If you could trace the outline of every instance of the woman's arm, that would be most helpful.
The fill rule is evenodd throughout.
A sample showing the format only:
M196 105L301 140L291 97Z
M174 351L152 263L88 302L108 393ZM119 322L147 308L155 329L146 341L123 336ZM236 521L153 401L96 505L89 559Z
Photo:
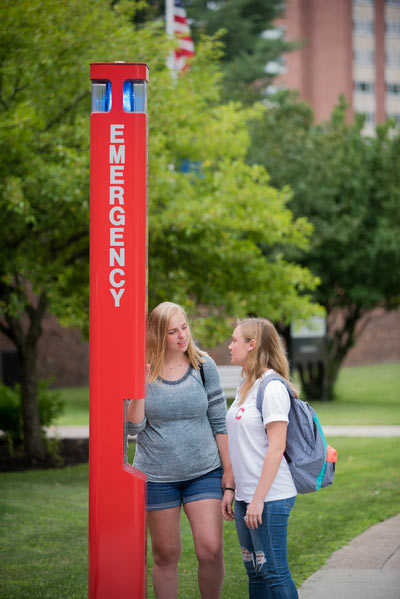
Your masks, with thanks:
M215 438L220 456L224 472L222 480L222 487L223 491L226 487L234 488L234 481L232 467L229 455L228 446L228 439L227 434L216 434Z
M206 361L203 365L204 379L204 388L207 394L208 404L207 416L215 439L221 434L226 436L226 414L227 410L226 405L226 398L222 388L218 371L215 363L210 356L207 355ZM222 449L224 455L222 455L220 450L221 460L223 461L225 457L224 447ZM226 455L227 453L227 440L226 442Z
M144 399L131 399L128 406L127 415L129 421L135 424L139 424L144 420L145 416L144 403Z
M220 378L215 363L208 355L206 361L203 365L204 379L204 387L207 394L209 404L207 415L217 446L224 471L221 485L223 490L227 487L234 488L234 481L232 467L230 460L228 448L228 439L226 431L226 400L225 395L221 386Z
M131 399L129 403L127 412L128 420L134 424L139 424L143 422L145 418L144 399ZM146 375L149 375L150 371L150 364L146 364Z
M224 470L224 474L222 480L222 488L224 493L221 506L223 518L227 521L231 521L234 520L234 513L232 507L235 495L235 486L233 472L228 449L228 439L227 434L217 434L215 437Z
M276 421L267 424L268 446L259 480L253 497L247 509L247 514L246 525L253 530L262 524L262 514L264 507L264 500L275 478L279 468L286 445L287 422L283 421Z

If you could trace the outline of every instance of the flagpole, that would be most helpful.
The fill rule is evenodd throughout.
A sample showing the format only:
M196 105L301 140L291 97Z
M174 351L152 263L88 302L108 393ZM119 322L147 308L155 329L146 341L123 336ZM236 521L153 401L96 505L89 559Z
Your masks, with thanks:
M165 7L166 12L165 16L166 26L166 32L169 38L172 39L174 38L174 30L173 26L174 22L174 11L173 13L174 5L174 0L166 0ZM168 55L166 63L168 68L171 72L175 73L175 59L173 51Z
M175 48L167 58L166 62L167 66L173 74L181 73L188 68L187 60L194 56L194 48L189 25L187 21L186 12L182 0L166 0L165 7L166 12L165 16L166 26L166 31L168 38L175 41Z
M166 0L166 33L171 37L173 37L174 33L173 24L173 14L174 0Z

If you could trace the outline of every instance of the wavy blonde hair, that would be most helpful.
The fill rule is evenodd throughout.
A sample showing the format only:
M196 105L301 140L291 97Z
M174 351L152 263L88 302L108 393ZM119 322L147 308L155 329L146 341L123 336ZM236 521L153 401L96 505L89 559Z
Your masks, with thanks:
M147 361L150 365L150 369L148 375L148 382L154 382L162 375L170 320L177 313L182 314L189 325L189 322L185 310L179 305L172 302L162 302L154 308L149 317L147 332ZM188 347L185 353L194 368L199 370L200 364L204 362L206 353L199 349L194 342L192 336L190 335Z
M241 374L246 376L240 388L240 399L239 404L243 403L248 393L256 380L262 376L266 369L271 368L283 377L288 383L297 398L299 395L299 388L290 380L289 365L283 343L274 326L269 320L262 318L250 318L238 322L238 326L246 342L255 341L255 346L253 351L249 352L245 367L244 366Z

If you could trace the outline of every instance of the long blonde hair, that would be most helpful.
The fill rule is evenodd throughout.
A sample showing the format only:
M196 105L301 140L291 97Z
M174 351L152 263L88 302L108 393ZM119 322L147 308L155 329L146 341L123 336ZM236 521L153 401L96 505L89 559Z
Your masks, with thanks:
M248 393L256 380L262 376L266 369L271 368L283 377L289 384L294 394L298 397L299 393L298 387L290 380L289 365L283 343L274 326L269 320L262 318L251 318L239 321L238 325L243 336L246 342L255 341L255 347L249 354L241 375L246 375L240 389L240 399L239 404L243 403Z
M150 365L150 370L148 376L148 382L152 383L162 376L165 354L167 343L167 335L171 318L177 313L181 313L188 323L188 319L184 309L179 305L172 302L162 302L154 308L150 315L148 322L147 335L147 361ZM189 359L190 363L195 369L199 369L200 364L204 362L206 353L199 349L195 344L191 335L190 335L188 347L185 353Z

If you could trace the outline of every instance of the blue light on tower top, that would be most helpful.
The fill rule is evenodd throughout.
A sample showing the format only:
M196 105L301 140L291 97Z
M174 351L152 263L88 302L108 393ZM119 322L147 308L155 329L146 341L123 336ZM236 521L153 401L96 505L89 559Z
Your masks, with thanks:
M147 83L142 80L126 80L123 84L123 96L122 100L124 112L133 113L147 113ZM113 103L111 81L96 80L92 82L92 94L91 107L92 113L107 112L111 110Z
M143 81L126 80L123 85L123 108L125 112L136 112L147 113L147 104L146 83Z
M92 93L91 97L92 99L91 108L92 112L110 112L112 104L111 83L110 81L92 81Z

